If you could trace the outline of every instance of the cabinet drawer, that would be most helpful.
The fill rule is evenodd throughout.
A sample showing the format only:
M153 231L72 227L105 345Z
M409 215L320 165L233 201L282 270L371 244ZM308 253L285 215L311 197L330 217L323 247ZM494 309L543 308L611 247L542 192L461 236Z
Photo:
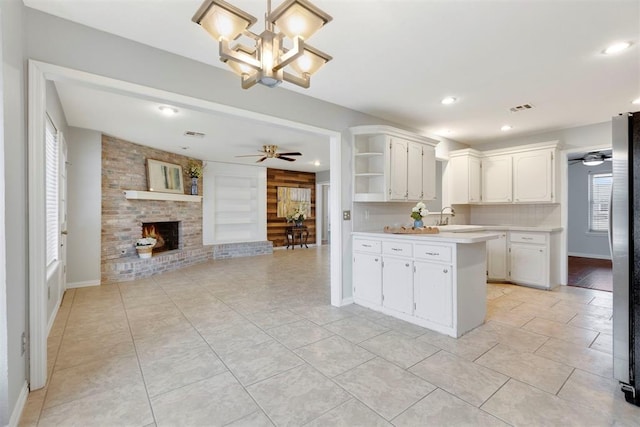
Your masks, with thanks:
M382 241L382 250L383 254L391 255L395 255L411 257L412 255L412 244L405 242L400 242Z
M380 241L364 239L354 239L353 248L354 251L374 253L378 254L381 253L381 243Z
M451 248L444 246L433 245L415 244L415 258L435 261L446 262L451 262L452 258Z
M528 243L537 244L547 244L547 233L535 233L515 232L511 232L509 237L510 242Z

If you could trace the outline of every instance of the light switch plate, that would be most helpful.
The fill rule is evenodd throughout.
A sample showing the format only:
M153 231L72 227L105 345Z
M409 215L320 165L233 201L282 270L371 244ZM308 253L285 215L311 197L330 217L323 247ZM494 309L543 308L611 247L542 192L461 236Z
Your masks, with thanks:
M344 212L343 210L343 220L350 220L351 218L351 214L349 210L345 210Z

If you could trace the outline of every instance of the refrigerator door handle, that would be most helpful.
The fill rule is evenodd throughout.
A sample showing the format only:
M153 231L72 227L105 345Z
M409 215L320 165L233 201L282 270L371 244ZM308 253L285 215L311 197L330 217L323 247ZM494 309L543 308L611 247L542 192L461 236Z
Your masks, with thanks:
M612 219L613 213L613 204L614 182L612 182L611 189L609 196L608 215L608 239L611 259L613 260L613 217Z

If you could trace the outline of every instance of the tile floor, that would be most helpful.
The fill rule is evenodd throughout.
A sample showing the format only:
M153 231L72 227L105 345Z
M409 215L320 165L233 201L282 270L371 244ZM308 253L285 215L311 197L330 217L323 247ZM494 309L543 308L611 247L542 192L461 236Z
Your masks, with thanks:
M579 426L640 425L640 408L627 404L612 377L611 336L611 293L565 286L550 292L509 285L488 285L488 322L458 340L352 305L340 309L329 306L329 282L328 247L291 251L278 251L268 256L212 262L134 282L67 291L49 338L49 381L46 388L31 393L20 425L143 426L363 426L492 425Z

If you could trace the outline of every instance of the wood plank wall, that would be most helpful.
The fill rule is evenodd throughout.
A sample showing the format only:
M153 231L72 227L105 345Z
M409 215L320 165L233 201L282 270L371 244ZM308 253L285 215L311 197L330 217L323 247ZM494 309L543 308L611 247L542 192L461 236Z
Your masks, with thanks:
M299 188L307 188L311 189L311 217L304 220L304 225L308 226L309 234L308 243L315 243L316 239L316 235L315 218L316 214L315 203L316 198L315 191L316 177L314 173L290 171L267 168L267 239L273 242L273 247L286 246L285 239L285 230L288 225L285 218L277 218L277 188L281 186Z

